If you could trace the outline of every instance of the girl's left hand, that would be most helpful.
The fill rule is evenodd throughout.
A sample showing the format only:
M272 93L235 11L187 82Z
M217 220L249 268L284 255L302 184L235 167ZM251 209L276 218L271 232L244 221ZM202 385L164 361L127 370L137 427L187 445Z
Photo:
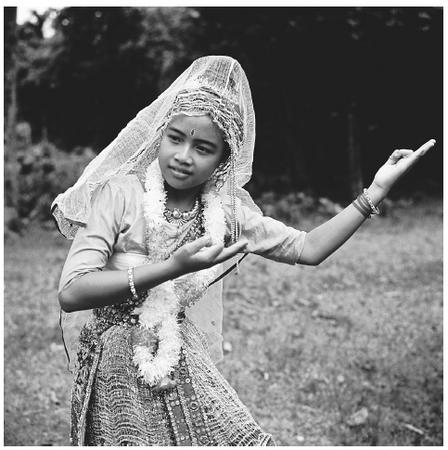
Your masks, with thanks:
M376 187L383 191L384 195L386 195L397 180L413 167L413 166L419 159L422 156L430 149L434 146L436 142L435 139L431 139L415 151L404 149L395 150L384 165L379 169L374 178L373 182Z

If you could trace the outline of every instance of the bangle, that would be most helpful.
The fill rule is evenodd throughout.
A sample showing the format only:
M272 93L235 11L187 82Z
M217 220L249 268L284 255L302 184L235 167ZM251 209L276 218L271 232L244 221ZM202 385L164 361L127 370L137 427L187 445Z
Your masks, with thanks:
M370 218L374 214L379 214L380 212L378 208L374 205L369 195L368 194L367 189L364 189L362 193L358 195L358 196L352 203L355 208L366 218Z
M352 204L365 218L369 218L371 217L370 212L371 211L364 208L364 207L357 202L357 199L353 201Z
M358 195L357 200L360 205L368 212L369 216L370 216L373 214L370 205L362 193Z
M133 267L129 267L128 270L128 283L130 291L132 295L132 300L136 301L139 297L136 290L134 282L134 269Z
M380 212L379 210L374 204L370 197L366 188L364 188L363 191L363 196L367 201L370 206L373 215L374 214L380 214Z

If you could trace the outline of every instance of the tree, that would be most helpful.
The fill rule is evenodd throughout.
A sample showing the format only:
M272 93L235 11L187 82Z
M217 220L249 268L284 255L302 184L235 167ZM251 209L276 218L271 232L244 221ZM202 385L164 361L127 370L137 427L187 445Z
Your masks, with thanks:
M36 34L29 31L22 34L27 57L21 74L20 99L24 107L24 115L41 130L47 128L51 140L60 146L70 149L77 145L89 145L99 150L109 143L122 127L142 108L151 102L170 81L177 75L176 71L188 64L189 47L187 38L192 18L187 8L165 8L69 7L59 11L54 21L55 35L50 39L45 39L36 45Z
M15 211L18 201L18 166L15 152L16 146L15 132L17 117L17 59L16 55L17 43L17 27L16 25L17 7L4 7L5 33L5 68L4 81L5 103L5 115L4 119L5 127L5 138L6 142L5 149L5 206L9 209L4 212L11 218L15 216ZM5 219L8 223L8 217Z
M332 197L349 200L362 179L362 172L370 175L383 162L395 145L413 146L433 135L441 135L441 86L442 82L441 53L441 8L232 8L198 8L203 25L202 38L198 42L203 53L226 53L240 60L247 72L251 84L257 117L257 155L254 168L261 173L291 173L289 186L298 190L310 185L318 194L331 192ZM417 185L411 174L405 182L409 187ZM420 180L434 179L434 171L430 177L420 176ZM267 186L271 177L263 177ZM441 153L427 158L441 158ZM442 174L440 170L437 175L440 183Z
M4 119L5 127L5 135L8 149L12 151L14 147L15 126L17 114L17 88L16 84L17 70L17 59L16 55L17 39L17 27L16 23L17 11L17 7L5 7L4 11L5 29L5 70L4 74L5 98L5 115Z
M250 81L257 117L257 143L254 170L259 176L256 189L297 190L312 189L317 195L330 195L335 199L350 199L364 176L369 178L395 145L412 147L430 136L441 137L442 84L441 43L442 16L440 8L276 8L269 7L213 8L83 8L60 9L54 23L56 34L50 39L43 39L39 32L39 20L35 25L26 24L19 29L21 55L18 80L18 96L21 117L29 121L42 137L46 128L51 140L68 150L78 145L90 145L100 151L138 111L152 101L196 57L208 54L227 54L241 61ZM436 180L433 185L440 190L442 177L441 152L426 158L419 171L419 181L411 174L402 185L414 188L420 180Z

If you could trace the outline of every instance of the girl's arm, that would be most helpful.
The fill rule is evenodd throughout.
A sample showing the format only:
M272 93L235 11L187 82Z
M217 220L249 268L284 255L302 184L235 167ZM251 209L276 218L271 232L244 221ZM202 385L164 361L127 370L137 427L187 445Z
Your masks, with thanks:
M171 279L176 278L184 274L204 269L220 263L234 256L245 249L248 241L240 241L226 248L221 245L211 245L209 237L203 237L181 247L166 261L138 266L134 268L134 281L137 292L143 292ZM127 271L112 270L114 271L99 271L87 273L74 281L61 291L58 296L61 307L65 312L70 312L101 307L116 304L124 301L131 296L128 281L128 275Z
M91 272L84 275L74 281L60 292L58 296L61 307L65 312L70 312L95 308L116 304L122 302L131 297L128 281L128 275L127 271L115 270L105 271ZM139 266L134 268L134 280L137 292L142 292L177 276L169 259L163 262Z
M366 218L351 204L340 213L328 221L318 227L307 233L303 249L298 262L302 264L311 265L316 265L320 263L324 260L343 244L360 226ZM371 186L367 190L369 195L375 205L378 205L386 196L393 184L413 166L418 160L422 156L431 148L435 145L435 140L432 139L415 151L409 150L395 150L384 165L378 171Z
M328 221L308 232L305 238L304 246L298 263L308 265L318 265L329 256L351 237L366 219L351 203L341 212ZM386 192L374 183L366 190L375 205L377 205L386 197Z
M59 301L62 309L67 312L96 308L120 303L131 297L127 270L104 270L113 252L118 235L134 221L136 202L140 201L141 189L140 181L134 175L127 175L112 178L96 191L92 200L91 213L88 222L84 228L80 228L71 247L62 271L58 293ZM233 256L245 247L245 242L241 242L225 249L218 245L211 245L208 238L204 237L186 245L177 250L167 261L142 265L134 268L134 284L139 294L166 281L219 263Z

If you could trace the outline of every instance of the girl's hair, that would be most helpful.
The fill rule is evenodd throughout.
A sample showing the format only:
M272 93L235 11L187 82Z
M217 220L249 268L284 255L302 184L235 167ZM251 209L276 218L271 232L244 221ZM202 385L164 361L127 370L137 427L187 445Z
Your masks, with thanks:
M223 150L223 154L221 159L221 163L223 163L227 161L230 157L231 153L230 145L225 138L224 140L223 138L224 145Z

